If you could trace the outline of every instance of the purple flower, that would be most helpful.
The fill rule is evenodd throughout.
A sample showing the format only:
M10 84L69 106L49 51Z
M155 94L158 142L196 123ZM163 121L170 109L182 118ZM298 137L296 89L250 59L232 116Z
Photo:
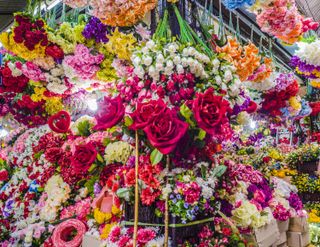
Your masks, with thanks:
M232 213L231 213L233 209L232 203L231 205L228 201L224 200L221 200L221 212L227 216L227 217L231 217L232 215Z
M108 32L107 26L102 23L98 18L94 17L92 17L85 27L82 33L83 36L87 39L95 39L95 40L97 43L101 42L105 43L109 41L108 40L107 36Z
M296 210L296 211L301 210L303 209L303 205L301 200L297 194L292 192L291 191L290 196L288 199L289 203L290 206Z

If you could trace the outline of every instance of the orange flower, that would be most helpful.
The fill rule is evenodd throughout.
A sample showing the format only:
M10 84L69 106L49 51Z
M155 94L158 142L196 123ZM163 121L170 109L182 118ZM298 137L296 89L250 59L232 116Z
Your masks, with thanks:
M228 37L228 43L223 47L217 47L217 52L225 54L225 59L232 63L236 67L236 71L241 81L246 81L249 76L253 75L254 71L258 69L260 65L261 57L259 54L259 50L253 43L249 43L249 44L243 47L239 44L235 38Z

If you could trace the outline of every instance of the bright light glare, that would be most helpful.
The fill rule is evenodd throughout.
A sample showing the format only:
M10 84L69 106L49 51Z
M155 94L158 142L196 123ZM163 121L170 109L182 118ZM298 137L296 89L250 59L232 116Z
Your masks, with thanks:
M53 8L62 1L60 0L54 0L56 1L52 1L47 8L49 10ZM46 1L49 2L51 1Z
M253 120L251 120L250 123L250 127L251 129L255 129L256 127L256 122Z
M98 109L98 105L96 99L88 99L87 102L88 108L92 111L96 111Z
M6 137L9 133L7 130L3 129L1 129L0 132L0 138L2 138Z

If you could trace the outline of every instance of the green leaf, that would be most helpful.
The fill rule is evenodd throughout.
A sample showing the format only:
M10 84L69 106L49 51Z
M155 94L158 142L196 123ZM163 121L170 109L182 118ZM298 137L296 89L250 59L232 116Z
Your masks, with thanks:
M124 122L125 126L129 127L130 126L133 124L133 121L130 117L126 116L125 115Z
M88 190L89 193L92 193L94 189L94 185L97 180L98 180L98 176L92 176L85 184L85 186Z
M184 104L180 107L180 112L183 117L185 118L187 123L192 127L196 126L195 125L194 121L191 119L193 115L192 111Z
M116 193L119 198L128 198L128 197L130 193L130 189L128 188L121 188L119 189L118 189Z
M35 154L34 155L34 159L38 160L44 152L42 151L39 152Z
M154 149L151 154L150 158L152 165L156 165L157 164L162 160L163 156L163 155L158 149Z
M215 167L213 171L214 176L219 177L220 177L224 174L227 169L227 167L223 165L218 165L220 166Z
M97 160L102 163L104 163L105 162L102 156L98 153L97 154Z
M97 167L97 164L93 163L88 170L89 174L90 173Z
M204 139L206 135L206 131L205 131L202 129L201 128L198 135L198 139L201 140L203 140Z
M81 136L89 136L91 134L90 131L90 122L88 121L82 121L84 122L80 122L78 125L78 131Z

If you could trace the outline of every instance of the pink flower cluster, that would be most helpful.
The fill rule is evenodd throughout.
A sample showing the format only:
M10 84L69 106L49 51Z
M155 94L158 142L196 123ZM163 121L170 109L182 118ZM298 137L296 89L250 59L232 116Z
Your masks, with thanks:
M89 197L85 199L80 201L75 204L65 208L62 211L60 217L62 219L70 218L76 215L77 219L82 220L80 221L86 222L87 219L86 218L89 213L90 215L91 207L91 198Z
M133 227L126 229L125 233L124 234L120 226L115 226L111 231L108 237L108 241L118 247L132 246L133 242ZM139 230L138 228L137 238L137 242L138 246L144 246L150 241L155 239L157 235L156 231L154 229L148 228L140 228Z
M95 55L91 54L91 49L90 49L85 46L81 44L78 44L75 49L74 55L70 55L65 57L64 62L66 64L72 68L77 75L83 79L93 79L100 68L99 69L99 64L103 61L104 57L103 54L99 54Z
M39 81L46 81L46 79L40 68L35 64L32 62L28 61L24 64L20 63L22 62L17 62L16 65L17 68L22 71L22 72L25 76L31 80L38 82Z

